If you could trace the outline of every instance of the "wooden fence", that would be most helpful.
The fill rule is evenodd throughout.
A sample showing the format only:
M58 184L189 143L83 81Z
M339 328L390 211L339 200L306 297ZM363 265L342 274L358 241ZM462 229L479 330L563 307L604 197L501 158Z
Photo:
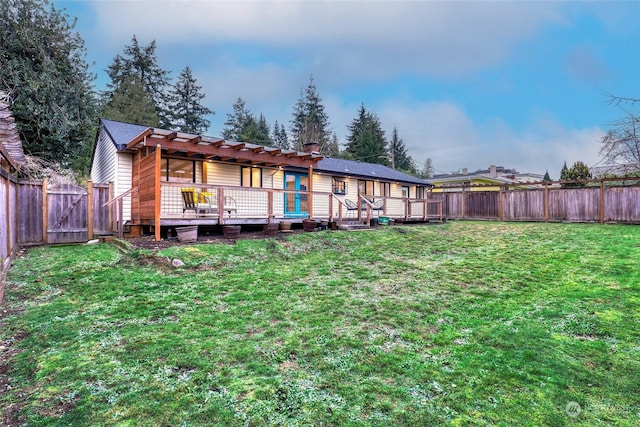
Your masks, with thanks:
M548 184L528 189L503 189L499 191L482 191L482 187L466 186L455 192L434 192L428 198L442 201L444 217L448 219L477 219L507 221L584 222L640 224L640 185L616 185L616 180L585 181L585 187L562 187L558 185Z
M111 229L111 221L110 210L103 205L110 199L110 185L88 183L88 188L69 184L51 185L44 181L20 181L18 193L18 209L20 213L20 220L18 226L18 242L22 245L53 244L64 243L85 242L95 235L110 233Z
M4 288L8 272L13 256L18 245L18 230L17 232L18 220L17 197L18 183L16 178L11 175L4 169L0 167L0 303L2 302L4 294Z

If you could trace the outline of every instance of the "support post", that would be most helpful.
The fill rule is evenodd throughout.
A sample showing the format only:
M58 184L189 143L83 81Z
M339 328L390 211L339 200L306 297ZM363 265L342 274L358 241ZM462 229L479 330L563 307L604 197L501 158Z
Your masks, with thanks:
M87 190L88 194L87 203L88 204L87 209L87 220L88 240L91 240L93 237L93 199L94 195L93 193L94 189L93 186L93 182L89 180L87 184Z
M154 178L155 182L154 203L155 201L154 209L155 241L160 241L161 239L161 169L161 150L161 146L159 143L156 147L155 156L155 171ZM123 221L122 216L120 221Z
M268 206L268 222L271 222L274 217L274 196L272 188L267 190L267 194L268 202L267 200Z
M308 201L309 215L309 219L313 219L313 166L310 165L308 168Z

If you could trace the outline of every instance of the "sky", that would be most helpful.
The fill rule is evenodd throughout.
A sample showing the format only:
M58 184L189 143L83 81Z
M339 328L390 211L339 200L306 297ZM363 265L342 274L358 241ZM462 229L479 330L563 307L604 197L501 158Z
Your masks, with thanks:
M637 75L640 58L640 2L628 1L353 1L311 1L75 0L52 0L53 5L77 20L75 29L83 38L98 90L104 89L108 79L105 70L135 36L142 47L156 41L159 67L171 72L173 81L188 65L206 97L202 103L214 111L207 135L219 137L234 103L240 96L254 115L263 114L270 125L277 121L288 128L295 103L312 77L340 143L345 144L349 126L361 105L377 115L388 137L395 126L419 169L429 157L437 173L453 173L465 168L473 171L495 165L559 178L561 167L581 160L589 166L601 164L600 139L625 113L620 106L611 105L607 94L640 98Z

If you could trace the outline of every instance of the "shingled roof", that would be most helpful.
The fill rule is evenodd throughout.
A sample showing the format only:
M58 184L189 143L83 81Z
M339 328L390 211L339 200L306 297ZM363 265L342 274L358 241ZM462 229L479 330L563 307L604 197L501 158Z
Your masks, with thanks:
M7 101L7 97L4 92L0 92L0 152L15 169L18 169L19 165L26 162L26 159L15 121Z
M333 158L325 158L319 162L315 170L321 172L336 173L334 174L360 177L372 179L377 179L426 186L432 186L427 180L419 178L406 174L383 165L356 161Z

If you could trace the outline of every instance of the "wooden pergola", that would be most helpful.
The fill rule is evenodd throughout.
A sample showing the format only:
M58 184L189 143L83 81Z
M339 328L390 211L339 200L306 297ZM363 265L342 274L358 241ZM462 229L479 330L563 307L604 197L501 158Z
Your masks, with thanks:
M235 163L239 165L271 167L291 167L308 169L309 181L308 191L312 194L313 168L324 156L314 153L286 150L242 142L165 130L156 128L149 128L129 142L123 149L134 152L132 188L138 188L137 194L132 194L132 217L143 223L154 223L156 240L160 240L162 158L167 156L204 161L218 161ZM310 211L312 207L312 198L310 197Z

